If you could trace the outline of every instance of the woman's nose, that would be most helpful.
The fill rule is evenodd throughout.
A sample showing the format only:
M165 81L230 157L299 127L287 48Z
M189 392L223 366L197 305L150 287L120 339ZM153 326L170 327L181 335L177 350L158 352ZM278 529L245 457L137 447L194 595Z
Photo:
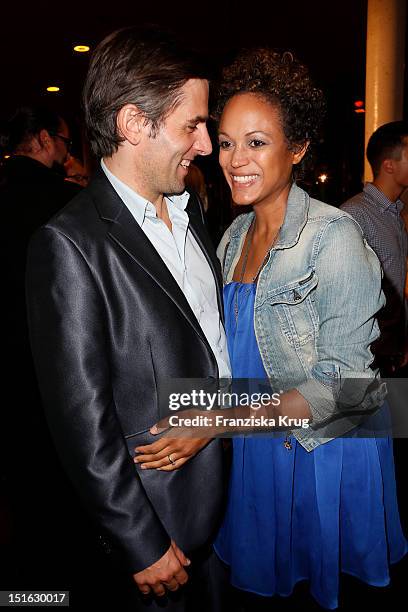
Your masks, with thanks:
M231 161L231 165L233 168L237 168L241 166L245 165L248 163L248 159L244 152L243 152L241 148L237 147L233 150Z

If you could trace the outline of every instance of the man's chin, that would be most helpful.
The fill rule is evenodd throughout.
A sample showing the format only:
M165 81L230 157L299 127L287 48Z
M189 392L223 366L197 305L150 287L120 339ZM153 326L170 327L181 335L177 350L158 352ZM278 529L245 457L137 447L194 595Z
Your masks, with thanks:
M165 195L169 196L176 195L181 195L186 190L186 186L184 182L184 180L181 184L181 182L177 185L173 185L170 189L165 191Z

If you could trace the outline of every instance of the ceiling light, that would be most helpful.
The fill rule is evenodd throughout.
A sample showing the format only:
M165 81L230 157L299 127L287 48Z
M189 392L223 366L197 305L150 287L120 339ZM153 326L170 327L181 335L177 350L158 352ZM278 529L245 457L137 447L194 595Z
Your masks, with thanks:
M60 90L61 89L57 86L49 86L48 88L47 86L47 91L50 92L59 92Z
M84 53L89 51L90 49L90 47L86 45L77 45L74 47L74 51L80 53Z

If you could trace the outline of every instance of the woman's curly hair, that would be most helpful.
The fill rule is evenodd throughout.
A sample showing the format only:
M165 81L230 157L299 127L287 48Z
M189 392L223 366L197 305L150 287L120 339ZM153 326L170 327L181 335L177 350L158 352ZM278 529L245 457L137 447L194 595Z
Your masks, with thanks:
M320 129L325 110L325 103L322 91L313 84L306 67L302 64L289 52L280 53L270 49L261 48L242 51L232 64L223 70L221 79L215 89L215 102L212 116L219 121L225 105L229 99L235 95L243 93L255 93L279 109L282 122L282 128L290 150L295 151L309 141L308 151L300 164L293 167L297 177L310 160L310 150L312 146L320 141Z

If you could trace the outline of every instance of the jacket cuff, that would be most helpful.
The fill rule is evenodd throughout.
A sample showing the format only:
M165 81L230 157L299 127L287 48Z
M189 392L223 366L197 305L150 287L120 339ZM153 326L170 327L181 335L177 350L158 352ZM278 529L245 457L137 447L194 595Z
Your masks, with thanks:
M297 391L305 398L309 405L312 417L312 421L311 425L314 427L325 421L334 415L337 411L337 403L334 397L333 390L331 387L326 386L314 379L310 379L296 387Z

